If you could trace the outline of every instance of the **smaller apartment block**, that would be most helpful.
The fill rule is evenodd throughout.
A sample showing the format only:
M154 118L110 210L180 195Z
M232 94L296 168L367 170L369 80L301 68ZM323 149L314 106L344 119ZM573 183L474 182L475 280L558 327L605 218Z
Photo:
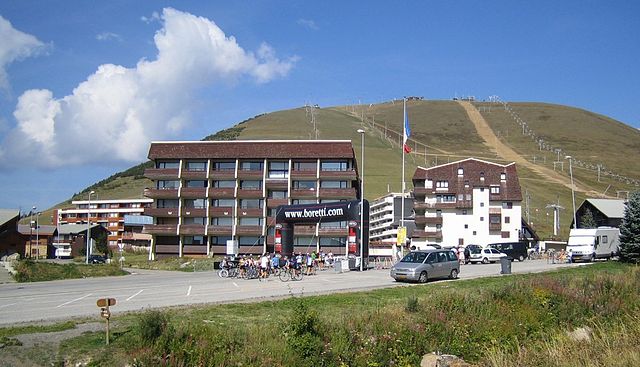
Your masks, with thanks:
M403 195L400 193L391 193L376 199L370 204L370 250L369 252L371 256L382 256L387 257L392 256L392 246L397 243L397 238L398 228L401 223L402 200ZM407 233L410 234L414 229L413 200L407 192L404 196L404 226L407 227Z
M71 201L75 208L71 209L57 209L57 216L54 215L54 226L59 219L60 224L86 224L89 214L91 223L99 224L106 228L108 232L108 243L110 247L114 248L127 237L125 231L125 216L138 215L142 215L145 208L150 207L153 201L150 199L120 199L116 200L87 200Z
M418 167L413 177L414 191L414 204L416 229L412 235L412 241L417 244L424 243L434 243L444 246L465 246L469 244L485 245L489 243L518 241L521 228L521 208L522 196L516 169L515 163L504 165L471 158L429 168Z
M152 245L155 256L201 256L227 253L227 242L237 241L240 254L256 254L275 251L274 241L276 212L279 205L314 204L354 200L359 198L357 167L351 140L320 140L266 141L224 141L152 142L148 156L154 163L154 168L145 170L145 176L153 181L153 187L145 189L145 196L153 200L153 205L143 211L154 218L153 224L145 225L144 232L153 235ZM323 222L312 225L294 225L294 252L322 251L344 254L349 232L347 222Z

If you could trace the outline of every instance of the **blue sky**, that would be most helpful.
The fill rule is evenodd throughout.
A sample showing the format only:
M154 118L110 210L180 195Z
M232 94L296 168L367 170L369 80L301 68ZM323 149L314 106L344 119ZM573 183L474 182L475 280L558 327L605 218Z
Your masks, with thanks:
M149 141L197 139L260 113L298 107L309 101L323 106L377 102L414 94L430 99L449 99L455 95L473 95L481 99L495 94L508 101L540 101L582 107L640 128L640 77L637 69L640 58L640 3L635 1L404 1L398 2L286 1L34 1L1 1L0 7L0 208L47 208L87 186L146 159Z

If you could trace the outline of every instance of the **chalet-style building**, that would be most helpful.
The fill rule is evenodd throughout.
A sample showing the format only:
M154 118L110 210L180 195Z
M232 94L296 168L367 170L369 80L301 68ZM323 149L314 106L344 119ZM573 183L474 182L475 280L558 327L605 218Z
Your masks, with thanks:
M582 221L584 216L587 211L591 211L593 217L597 227L602 226L619 227L622 221L624 214L626 200L618 199L599 199L587 198L576 210L576 217L578 224L577 228L584 228ZM573 219L570 227L573 228Z

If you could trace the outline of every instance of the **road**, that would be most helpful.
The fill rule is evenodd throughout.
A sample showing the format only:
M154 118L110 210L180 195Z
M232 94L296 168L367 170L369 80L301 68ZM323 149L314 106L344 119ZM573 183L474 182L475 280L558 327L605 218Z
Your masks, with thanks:
M116 298L117 304L110 309L114 317L123 312L162 307L187 305L257 301L283 298L293 295L311 295L364 290L407 285L390 279L389 269L337 273L332 270L320 271L318 275L306 277L301 281L282 282L274 277L266 281L219 278L214 271L193 273L141 270L133 270L131 275L119 277L91 278L33 283L0 284L0 326L7 326L23 322L54 321L86 316L99 316L99 308L95 305L98 298ZM521 263L513 262L512 269L513 274L549 271L563 267L578 266L574 264L549 264L544 260L528 260ZM460 278L465 279L499 275L500 264L462 265Z

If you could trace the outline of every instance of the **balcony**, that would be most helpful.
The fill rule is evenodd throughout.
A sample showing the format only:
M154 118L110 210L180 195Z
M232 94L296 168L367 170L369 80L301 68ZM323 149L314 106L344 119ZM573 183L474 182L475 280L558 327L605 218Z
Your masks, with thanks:
M178 215L178 211L179 211L177 207L173 208L144 208L144 215L155 217L177 217Z
M205 235L205 225L195 224L182 224L180 227L180 235Z
M429 189L422 187L414 187L413 191L415 196L424 196L428 194L432 194L433 193L433 189Z
M236 235L260 236L262 233L262 226L256 225L238 225L236 228Z
M305 179L316 178L317 176L317 171L315 170L293 170L289 173L293 179Z
M211 225L210 225L207 230L207 235L222 236L231 236L232 234L232 226Z
M238 170L238 171L237 175L239 179L262 179L264 176L264 171L262 170Z
M143 227L142 233L148 234L161 235L177 235L177 224L161 224L149 225L145 224Z
M275 208L281 205L287 205L289 204L289 200L287 199L280 199L270 198L268 199L267 200L267 207L270 208Z
M183 208L182 211L182 215L185 217L206 217L207 215L207 209L203 208Z
M155 246L155 250L156 254L163 254L178 255L179 253L179 246L176 242L176 244L159 244Z
M461 209L472 209L473 207L473 201L471 200L462 200L456 202L456 208Z
M231 170L212 170L211 173L210 178L213 179L224 179L226 180L235 178L235 170L233 169Z
M260 187L259 189L238 189L237 193L237 197L240 198L262 198L263 196L263 191Z
M180 194L182 198L206 198L207 188L203 187L183 187L181 190Z
M342 171L320 171L319 175L321 179L332 179L353 180L357 180L357 175L355 171L356 170L346 170Z
M442 225L443 221L442 217L434 217L416 216L415 220L415 224L417 225L421 225L430 224L435 225L439 224Z
M235 196L235 188L218 188L210 187L209 190L209 197L214 198L234 198Z
M177 168L173 169L163 169L153 168L149 168L144 170L144 176L152 180L174 179L178 178L179 171Z
M319 194L320 198L325 198L346 199L356 199L356 188L320 188L320 192Z
M316 226L314 225L308 226L310 225L296 225L294 228L294 234L297 235L315 235L316 231Z
M184 245L183 248L183 254L186 255L206 255L207 253L207 245L203 245L201 244L199 245Z
M239 217L262 217L264 214L264 210L261 208L238 208L237 215Z
M182 170L181 174L181 178L186 179L207 179L207 172L204 170Z
M149 188L145 188L142 194L146 197L154 199L178 199L178 188L172 189L161 189Z
M442 232L440 231L432 231L414 230L412 236L412 238L418 238L437 239L442 239Z
M315 198L317 197L317 193L315 189L292 189L291 192L290 197L293 198Z
M268 188L273 189L288 189L289 183L288 178L267 178L265 182L265 186Z
M209 216L216 217L222 217L233 216L234 207L210 207L209 210Z
M340 237L349 235L348 234L348 228L344 227L345 228L335 227L320 227L319 230L319 235L323 236L340 236Z
M492 231L501 231L502 229L501 223L489 223L489 230Z

